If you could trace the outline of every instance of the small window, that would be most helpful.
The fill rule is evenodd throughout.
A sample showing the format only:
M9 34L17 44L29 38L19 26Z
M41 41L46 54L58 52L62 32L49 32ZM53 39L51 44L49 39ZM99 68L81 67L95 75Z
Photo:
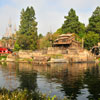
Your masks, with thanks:
M62 42L66 42L66 39L63 39Z

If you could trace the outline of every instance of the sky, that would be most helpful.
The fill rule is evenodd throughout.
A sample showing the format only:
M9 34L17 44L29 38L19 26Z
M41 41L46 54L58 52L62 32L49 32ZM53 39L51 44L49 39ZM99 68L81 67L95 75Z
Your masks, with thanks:
M2 37L5 33L8 26L9 21L11 22L13 27L12 26L13 30L16 23L17 30L18 29L20 22L20 13L23 7L25 10L27 7L28 6L33 6L34 9L36 14L35 16L38 23L38 34L42 33L44 35L48 32L54 32L59 28L61 27L64 22L64 16L67 16L70 9L72 8L76 11L76 15L79 16L79 21L80 21L86 25L88 25L88 20L97 6L100 6L100 0L0 0L0 37Z

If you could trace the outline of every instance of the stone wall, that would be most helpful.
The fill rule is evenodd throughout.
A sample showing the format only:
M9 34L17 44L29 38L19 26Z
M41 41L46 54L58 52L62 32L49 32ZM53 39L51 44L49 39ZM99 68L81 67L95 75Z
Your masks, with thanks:
M57 47L49 47L47 51L47 54L66 54L66 52L67 54L66 49Z
M67 54L69 55L64 55L64 59L68 60L68 62L86 62L89 61L87 62L91 61L95 61L95 57L91 54L92 53L86 50L78 50L76 54L72 53Z
M91 52L88 51L83 49L77 49L73 48L67 49L59 48L61 49L57 48L49 47L48 50L40 50L36 51L26 50L21 50L18 52L16 52L12 54L8 55L7 60L10 60L8 61L12 60L12 61L17 59L15 58L24 59L33 59L33 61L36 61L41 62L39 61L43 62L42 61L46 62L52 58L52 56L47 56L50 55L54 55L61 54L64 56L60 59L61 58L57 58L57 61L65 61L66 59L66 62L82 62L91 61L95 61L95 59L93 55L92 56Z

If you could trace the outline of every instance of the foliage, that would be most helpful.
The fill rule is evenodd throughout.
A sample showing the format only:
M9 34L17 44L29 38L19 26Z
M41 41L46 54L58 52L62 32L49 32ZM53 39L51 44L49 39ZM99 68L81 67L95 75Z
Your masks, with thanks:
M85 25L80 22L79 23L78 16L76 14L75 10L74 10L71 8L68 14L68 16L65 16L66 21L65 19L63 26L62 24L62 33L66 33L70 32L71 33L75 33L79 35L81 37L84 35L85 31Z
M87 31L92 31L99 34L100 36L100 7L97 7L90 18L89 19L89 24L87 28Z
M53 46L52 45L52 41L53 43L52 39L52 35L49 31L46 35L47 36L43 36L45 37L39 39L39 49L44 49L45 48Z
M35 12L33 8L34 7L30 7L30 9L28 6L26 10L22 9L21 16L21 18L19 30L17 36L17 41L18 45L16 45L20 47L20 49L29 50L35 50L37 47L37 38L38 40L37 31L37 22L34 20L36 19L35 16Z
M39 39L43 38L43 35L40 33L38 37Z
M0 60L3 60L1 59L6 60L7 56L8 55L2 56L0 54Z
M54 42L55 38L56 40L58 36L62 34L62 29L60 28L53 34L52 35L52 39Z
M19 51L20 49L20 47L18 43L17 44L17 40L14 46L14 51Z
M97 43L99 42L99 35L95 33L90 31L90 32L87 33L84 39L84 45L86 49L90 49L94 46L98 44Z
M34 10L33 7L31 7L29 8L28 6L26 10L22 9L22 12L21 12L21 21L20 21L20 27L19 27L19 30L17 35L17 42L15 43L15 50L24 49L24 50L28 50L28 49L34 50L38 48L38 49L43 49L43 48L46 48L52 46L52 44L56 38L57 39L58 36L62 34L68 33L69 31L70 33L75 33L76 34L76 39L77 41L82 42L82 39L85 38L85 48L90 49L91 47L97 44L97 41L98 41L98 37L97 40L96 39L95 40L92 39L90 40L90 37L92 38L93 37L93 38L96 38L97 37L97 34L94 35L94 33L97 33L100 34L100 7L97 7L96 10L93 12L92 16L90 17L90 19L89 19L89 25L85 28L85 25L79 21L79 19L78 16L76 15L76 13L74 9L71 8L70 11L68 12L68 16L65 16L65 21L64 21L64 24L62 25L62 27L57 30L54 34L52 34L49 31L46 36L44 36L42 34L37 35L37 22L35 21L36 18L35 18L35 11ZM93 41L89 44L89 42L86 41ZM95 32L92 34L91 32ZM90 36L90 33L91 33L91 36ZM91 32L88 31L91 31ZM88 32L86 33L86 32ZM89 40L88 39L89 38ZM94 41L96 41L94 42ZM94 37L93 37L94 36Z
M61 28L57 29L58 30L54 33L56 34L60 34L59 35L63 34L62 29L63 28Z
M39 48L42 49L46 48L51 46L51 42L46 38L48 37L43 37L43 38L39 40Z
M47 94L42 94L37 92L33 92L29 93L28 90L24 89L25 90L21 90L9 91L5 89L1 89L0 92L0 100L58 100L55 94L53 97L52 97L45 95ZM62 99L65 100L69 100L66 98ZM60 100L60 99L59 98L59 100Z

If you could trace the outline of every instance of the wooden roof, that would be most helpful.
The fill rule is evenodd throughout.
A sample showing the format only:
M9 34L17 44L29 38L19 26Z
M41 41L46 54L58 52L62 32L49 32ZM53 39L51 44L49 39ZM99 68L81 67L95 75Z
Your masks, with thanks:
M59 40L67 39L71 39L76 38L72 35L74 34L69 33L71 34L65 34L59 35L59 36L55 41L55 42Z
M53 44L55 45L58 44L72 44L70 43L75 42L79 44L79 42L75 40L75 37L74 33L69 33L65 34L59 35L59 37L55 40ZM64 40L66 41L63 41Z

